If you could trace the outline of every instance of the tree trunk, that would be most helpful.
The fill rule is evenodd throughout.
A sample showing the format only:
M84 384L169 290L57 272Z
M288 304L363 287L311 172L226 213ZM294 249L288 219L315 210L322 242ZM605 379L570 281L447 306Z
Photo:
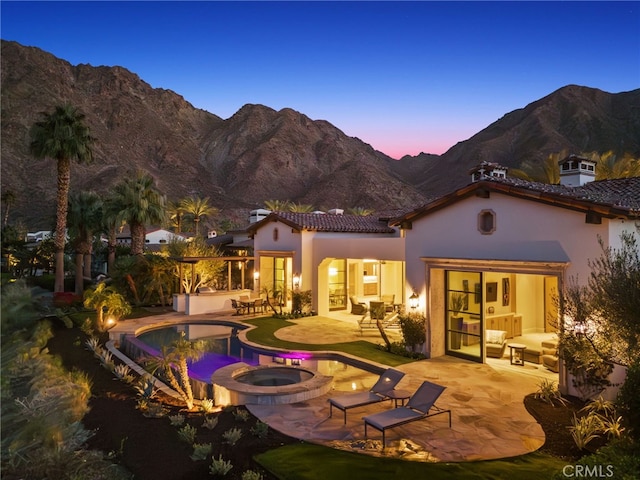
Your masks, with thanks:
M146 234L146 230L144 225L136 222L130 225L131 237L131 255L143 255Z
M107 273L112 276L114 269L116 249L117 235L115 226L111 228L109 228L108 234L108 248L107 269Z
M391 350L391 343L387 336L385 330L384 332L384 327L380 318L376 319L376 323L377 327L386 346L386 351L390 352Z
M57 158L57 195L56 218L56 226L54 243L55 247L55 275L54 292L64 292L64 250L66 239L66 222L68 207L68 195L70 183L70 160L65 158Z
M76 252L75 261L75 294L81 296L83 295L84 282L83 275L83 261L84 255L80 252Z

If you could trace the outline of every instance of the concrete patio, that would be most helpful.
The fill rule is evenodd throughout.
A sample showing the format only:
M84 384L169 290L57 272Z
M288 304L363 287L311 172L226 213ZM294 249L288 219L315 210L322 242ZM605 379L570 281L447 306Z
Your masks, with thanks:
M440 407L452 410L452 427L449 428L446 414L421 420L387 431L387 446L382 449L380 432L369 430L369 439L364 438L363 416L394 407L389 401L348 411L346 426L343 422L342 412L338 411L330 419L328 398L347 392L348 382L340 381L332 392L305 402L286 405L247 405L248 409L259 419L285 434L310 442L361 453L425 461L457 462L503 458L530 453L544 444L544 434L540 426L527 412L523 404L523 397L536 391L538 383L550 375L533 365L515 368L508 366L509 361L494 361L490 364L479 364L451 357L441 357L416 362L396 367L407 374L396 388L413 392L425 379L447 387L437 403ZM291 321L294 325L278 330L275 335L283 340L319 345L362 340L382 343L381 336L374 331L360 335L356 320L319 317L307 317ZM151 317L122 321L110 331L112 337L153 324L167 325L179 322L194 322L206 320L230 320L237 321L256 316L208 315L187 317L174 312ZM375 381L378 375L372 375L371 382Z

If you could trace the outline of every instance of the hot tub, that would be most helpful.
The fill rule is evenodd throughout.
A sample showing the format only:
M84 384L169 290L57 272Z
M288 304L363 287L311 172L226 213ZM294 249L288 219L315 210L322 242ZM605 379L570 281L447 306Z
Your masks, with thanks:
M240 362L216 370L211 377L216 405L240 405L253 404L266 405L298 403L322 395L330 391L333 381L333 377L323 375L317 372L294 366L275 366L269 365L253 366Z

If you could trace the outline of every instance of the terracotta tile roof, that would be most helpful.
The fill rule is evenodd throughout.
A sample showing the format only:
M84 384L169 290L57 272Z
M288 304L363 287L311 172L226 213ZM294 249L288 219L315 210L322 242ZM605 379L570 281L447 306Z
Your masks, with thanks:
M289 225L294 228L301 230L324 232L365 233L395 233L395 230L389 226L387 220L382 220L376 215L361 216L344 214L343 215L327 214L301 213L285 212L273 212L264 219L250 226L248 230L257 230L261 226L273 220L278 220Z
M481 190L494 191L538 202L581 211L592 211L609 218L622 217L633 219L640 218L640 177L636 177L596 181L590 182L582 186L573 187L555 184L555 185L533 182L512 177L502 178L485 176L479 181L468 185L444 196L439 197L416 209L391 221L390 225L399 225L404 222L412 221L464 198L474 195Z
M589 182L582 186L574 186L552 185L527 181L511 177L501 178L490 178L486 180L500 183L514 185L526 189L590 203L596 205L616 207L628 211L630 215L640 215L640 177L624 178Z

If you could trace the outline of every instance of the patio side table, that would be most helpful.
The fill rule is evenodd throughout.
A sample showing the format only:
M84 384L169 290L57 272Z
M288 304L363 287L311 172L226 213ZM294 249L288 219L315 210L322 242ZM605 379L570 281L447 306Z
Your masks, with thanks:
M507 345L510 350L510 364L515 365L524 366L524 352L527 346L523 344L515 343L511 343Z
M394 407L398 409L398 403L400 400L400 406L404 406L405 401L411 397L411 392L404 390L393 390L384 394L394 401Z

